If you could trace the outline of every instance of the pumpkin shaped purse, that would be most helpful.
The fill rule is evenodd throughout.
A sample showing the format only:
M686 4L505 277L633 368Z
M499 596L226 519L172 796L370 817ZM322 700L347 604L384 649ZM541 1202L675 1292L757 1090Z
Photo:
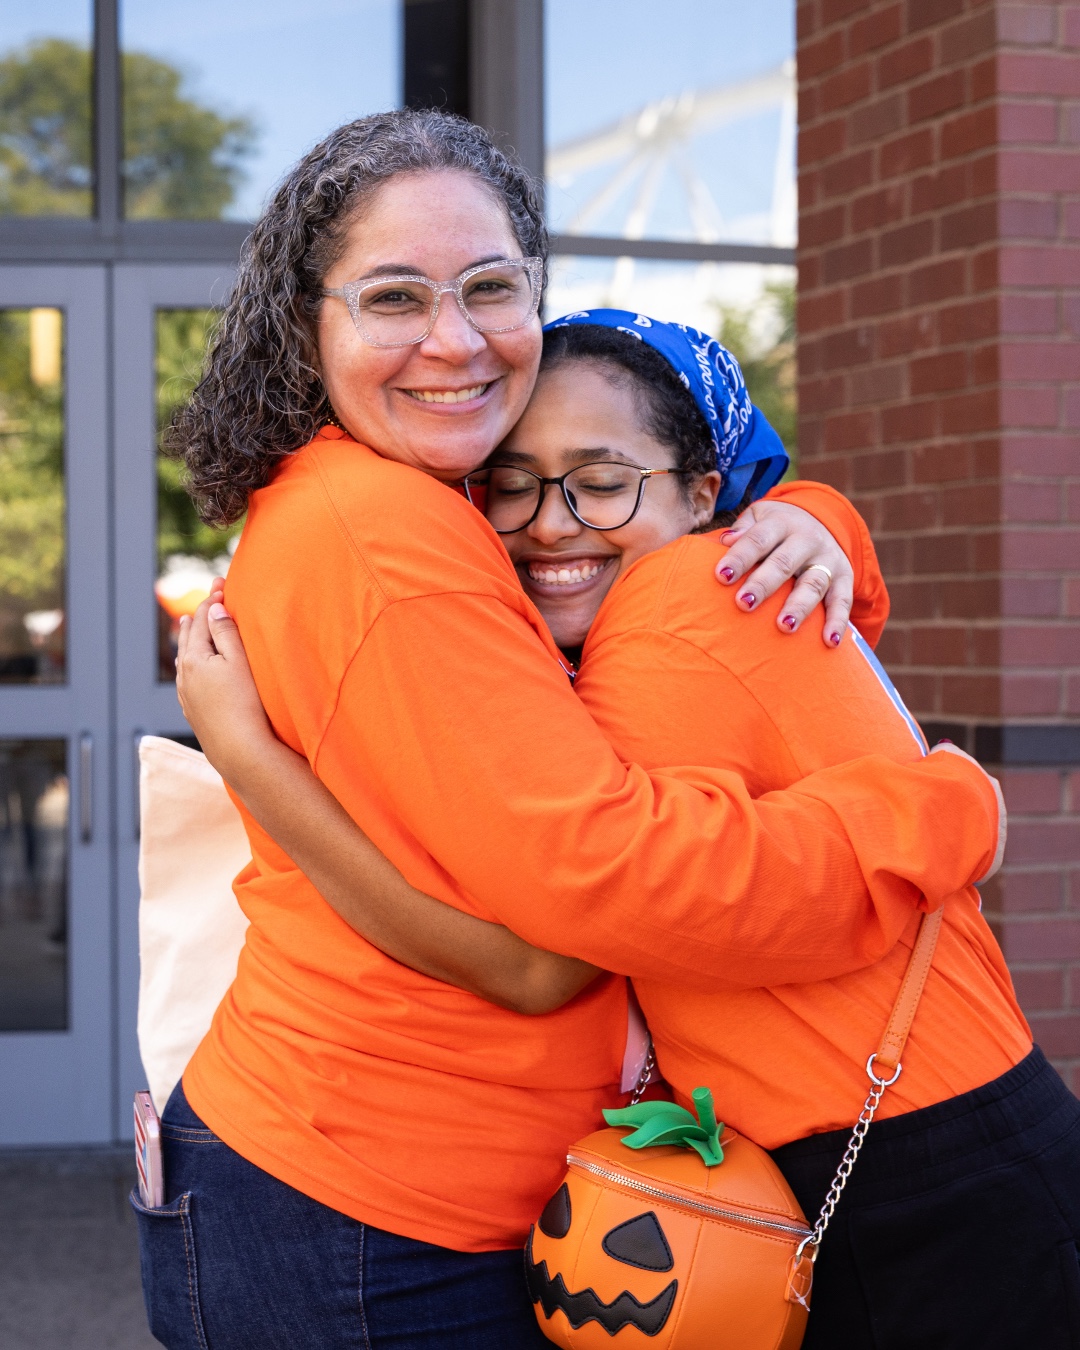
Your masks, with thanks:
M865 1066L872 1086L817 1221L811 1228L777 1165L765 1150L716 1121L710 1089L698 1087L692 1095L697 1115L669 1101L639 1101L651 1068L652 1054L631 1106L603 1113L610 1126L574 1144L568 1153L568 1174L532 1229L525 1251L527 1283L544 1336L566 1350L605 1350L617 1336L618 1347L650 1346L657 1350L799 1350L809 1312L813 1268L822 1238L884 1092L899 1077L901 1055L931 963L944 911L940 908L923 919L883 1040Z

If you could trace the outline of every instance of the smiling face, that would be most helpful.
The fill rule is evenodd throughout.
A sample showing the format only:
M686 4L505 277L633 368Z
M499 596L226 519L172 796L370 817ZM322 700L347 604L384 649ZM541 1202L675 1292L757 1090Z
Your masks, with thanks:
M383 455L450 482L479 466L521 414L533 386L541 348L540 320L535 316L522 328L502 334L481 334L469 325L452 295L443 295L434 330L421 343L399 348L370 347L358 334L344 300L332 297L323 300L318 325L319 359L323 381L338 418L353 437ZM446 170L402 174L385 183L349 224L342 253L323 279L327 289L370 276L411 273L446 282L478 263L523 256L504 206L478 179L464 172Z
M572 514L559 490L548 485L538 517L525 529L502 537L525 590L537 605L558 644L567 649L581 646L603 599L615 581L633 562L710 520L721 477L715 472L692 478L670 475L647 479L640 508L628 525L604 532L585 527ZM629 383L606 373L604 365L592 360L567 360L542 373L524 415L492 457L491 463L513 464L550 479L586 463L612 460L639 468L677 468L675 452L643 430L641 413Z

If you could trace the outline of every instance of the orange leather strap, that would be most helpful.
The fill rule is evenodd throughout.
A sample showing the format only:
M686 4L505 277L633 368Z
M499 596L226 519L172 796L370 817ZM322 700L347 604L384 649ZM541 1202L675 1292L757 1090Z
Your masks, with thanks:
M894 1083L900 1072L900 1059L912 1025L932 962L943 919L944 902L935 912L923 915L901 986L879 1047L866 1066L873 1085L850 1139L847 1149L812 1231L798 1244L790 1265L786 1294L787 1300L808 1309L814 1264L823 1237L867 1135L868 1130L886 1089Z
M901 987L874 1060L876 1071L881 1077L888 1077L896 1070L912 1025L931 965L943 920L944 908L944 903L932 913L923 916Z

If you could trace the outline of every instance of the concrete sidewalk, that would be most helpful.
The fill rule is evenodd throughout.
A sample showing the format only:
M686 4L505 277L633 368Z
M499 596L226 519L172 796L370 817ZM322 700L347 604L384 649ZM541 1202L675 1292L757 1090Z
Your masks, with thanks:
M121 1149L0 1151L0 1347L4 1350L152 1350L160 1345L148 1332L141 1292L135 1220L126 1199L135 1173L131 1146Z

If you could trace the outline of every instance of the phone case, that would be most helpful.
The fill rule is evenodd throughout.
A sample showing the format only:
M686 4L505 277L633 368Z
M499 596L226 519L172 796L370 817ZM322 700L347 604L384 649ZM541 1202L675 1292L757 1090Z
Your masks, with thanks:
M143 1205L148 1208L160 1208L164 1203L164 1188L160 1122L149 1091L141 1090L135 1093L134 1103L135 1150L139 1192Z

